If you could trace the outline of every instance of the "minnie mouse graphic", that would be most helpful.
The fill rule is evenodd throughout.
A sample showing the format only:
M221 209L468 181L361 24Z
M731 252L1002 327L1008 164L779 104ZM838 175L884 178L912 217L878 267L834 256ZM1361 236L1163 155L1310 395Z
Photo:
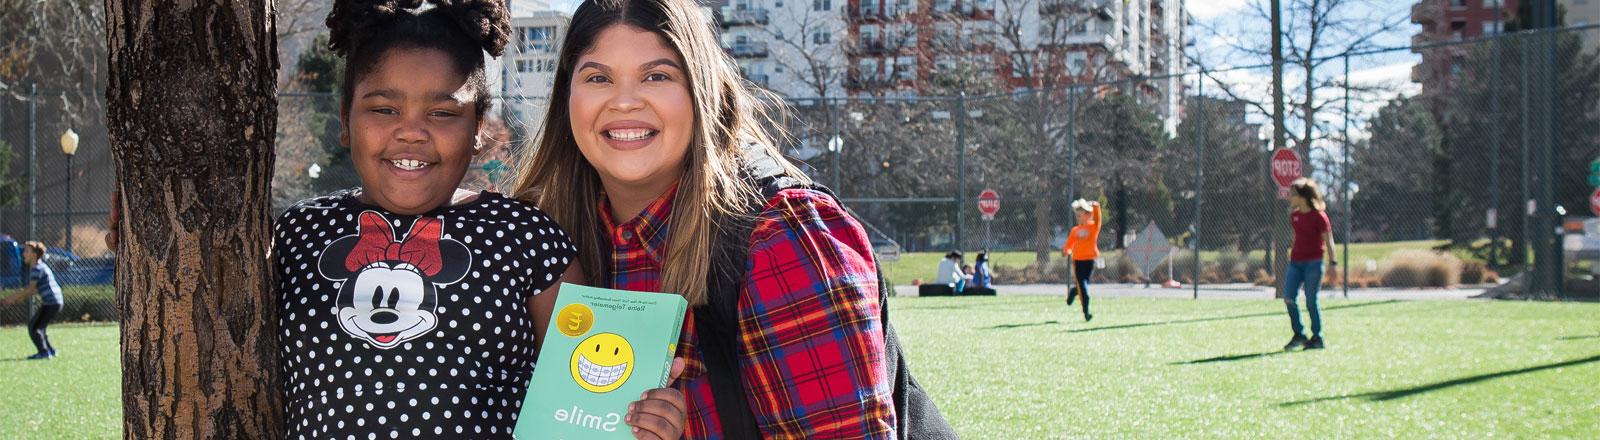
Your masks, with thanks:
M460 280L471 266L471 254L465 245L455 240L442 238L442 222L438 218L426 217L417 219L403 239L397 238L389 220L376 211L365 211L360 214L357 234L337 239L325 248L319 259L319 271L324 278L342 283L337 300L337 322L343 331L380 349L389 349L432 331L437 324L437 288L453 284Z

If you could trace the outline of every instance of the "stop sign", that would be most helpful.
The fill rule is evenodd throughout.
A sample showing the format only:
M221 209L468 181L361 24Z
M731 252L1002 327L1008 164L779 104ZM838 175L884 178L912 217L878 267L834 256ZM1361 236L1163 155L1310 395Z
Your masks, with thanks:
M1272 176L1280 188L1285 188L1289 186L1297 179L1301 177L1302 165L1299 156L1291 149L1280 149L1275 151L1271 159L1271 170Z
M1591 211L1597 215L1600 215L1600 188L1596 188L1590 195L1589 200Z
M977 206L985 219L990 219L998 212L1000 205L1000 201L998 193L991 189L985 189L979 194Z

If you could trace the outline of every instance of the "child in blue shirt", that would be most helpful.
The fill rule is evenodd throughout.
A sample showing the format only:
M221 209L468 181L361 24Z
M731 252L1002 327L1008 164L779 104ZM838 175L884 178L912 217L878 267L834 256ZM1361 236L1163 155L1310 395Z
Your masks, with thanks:
M31 269L25 286L14 294L0 301L0 305L9 305L19 302L36 293L43 303L29 322L29 335L37 350L36 354L27 358L31 360L49 359L56 355L57 351L49 342L46 332L46 328L50 322L61 309L63 302L61 290L52 271L43 261L46 251L45 245L37 241L30 241L24 244L24 264Z

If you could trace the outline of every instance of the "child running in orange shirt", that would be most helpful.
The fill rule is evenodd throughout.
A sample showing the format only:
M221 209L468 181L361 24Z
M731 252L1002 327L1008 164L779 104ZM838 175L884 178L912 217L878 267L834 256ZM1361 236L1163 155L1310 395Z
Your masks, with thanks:
M1082 308L1085 320L1090 321L1093 316L1090 310L1090 302L1087 286L1095 266L1095 261L1099 255L1097 244L1101 225L1102 213L1099 203L1080 199L1073 202L1072 206L1077 218L1077 225L1071 231L1062 251L1063 255L1072 259L1075 288L1069 288L1067 301L1070 306L1077 296L1082 296Z

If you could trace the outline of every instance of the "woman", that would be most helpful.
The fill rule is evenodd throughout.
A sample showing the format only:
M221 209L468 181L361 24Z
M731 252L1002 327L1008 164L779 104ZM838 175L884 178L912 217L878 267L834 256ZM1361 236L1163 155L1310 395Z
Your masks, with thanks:
M1301 177L1291 184L1289 201L1291 206L1290 220L1293 231L1291 239L1290 261L1285 273L1283 288L1283 297L1288 310L1293 335L1291 341L1283 348L1287 351L1300 348L1311 349L1321 349L1325 346L1320 333L1322 328L1317 298L1323 274L1322 258L1325 253L1330 268L1337 265L1329 220L1324 211L1325 205L1314 181ZM1306 298L1307 313L1310 317L1312 337L1308 340L1304 335L1296 299L1302 287Z
M583 269L594 285L630 290L678 293L696 307L687 318L677 356L688 359L688 367L675 385L687 398L686 438L810 437L815 438L889 438L895 434L891 387L887 381L875 266L865 232L831 195L812 189L786 189L762 198L754 181L741 177L742 161L755 156L779 157L772 136L762 130L768 114L718 44L711 24L692 0L588 0L575 11L560 54L550 108L534 156L525 164L513 193L536 202L572 233ZM738 242L747 253L734 267L744 275L730 290L715 282L717 245ZM705 353L723 328L740 347L735 363ZM745 399L714 399L713 384L735 377ZM737 304L731 319L716 318L707 304ZM807 182L793 166L778 159L781 172L796 181ZM733 234L733 224L750 224ZM734 422L753 419L752 427ZM732 296L736 301L711 301Z

